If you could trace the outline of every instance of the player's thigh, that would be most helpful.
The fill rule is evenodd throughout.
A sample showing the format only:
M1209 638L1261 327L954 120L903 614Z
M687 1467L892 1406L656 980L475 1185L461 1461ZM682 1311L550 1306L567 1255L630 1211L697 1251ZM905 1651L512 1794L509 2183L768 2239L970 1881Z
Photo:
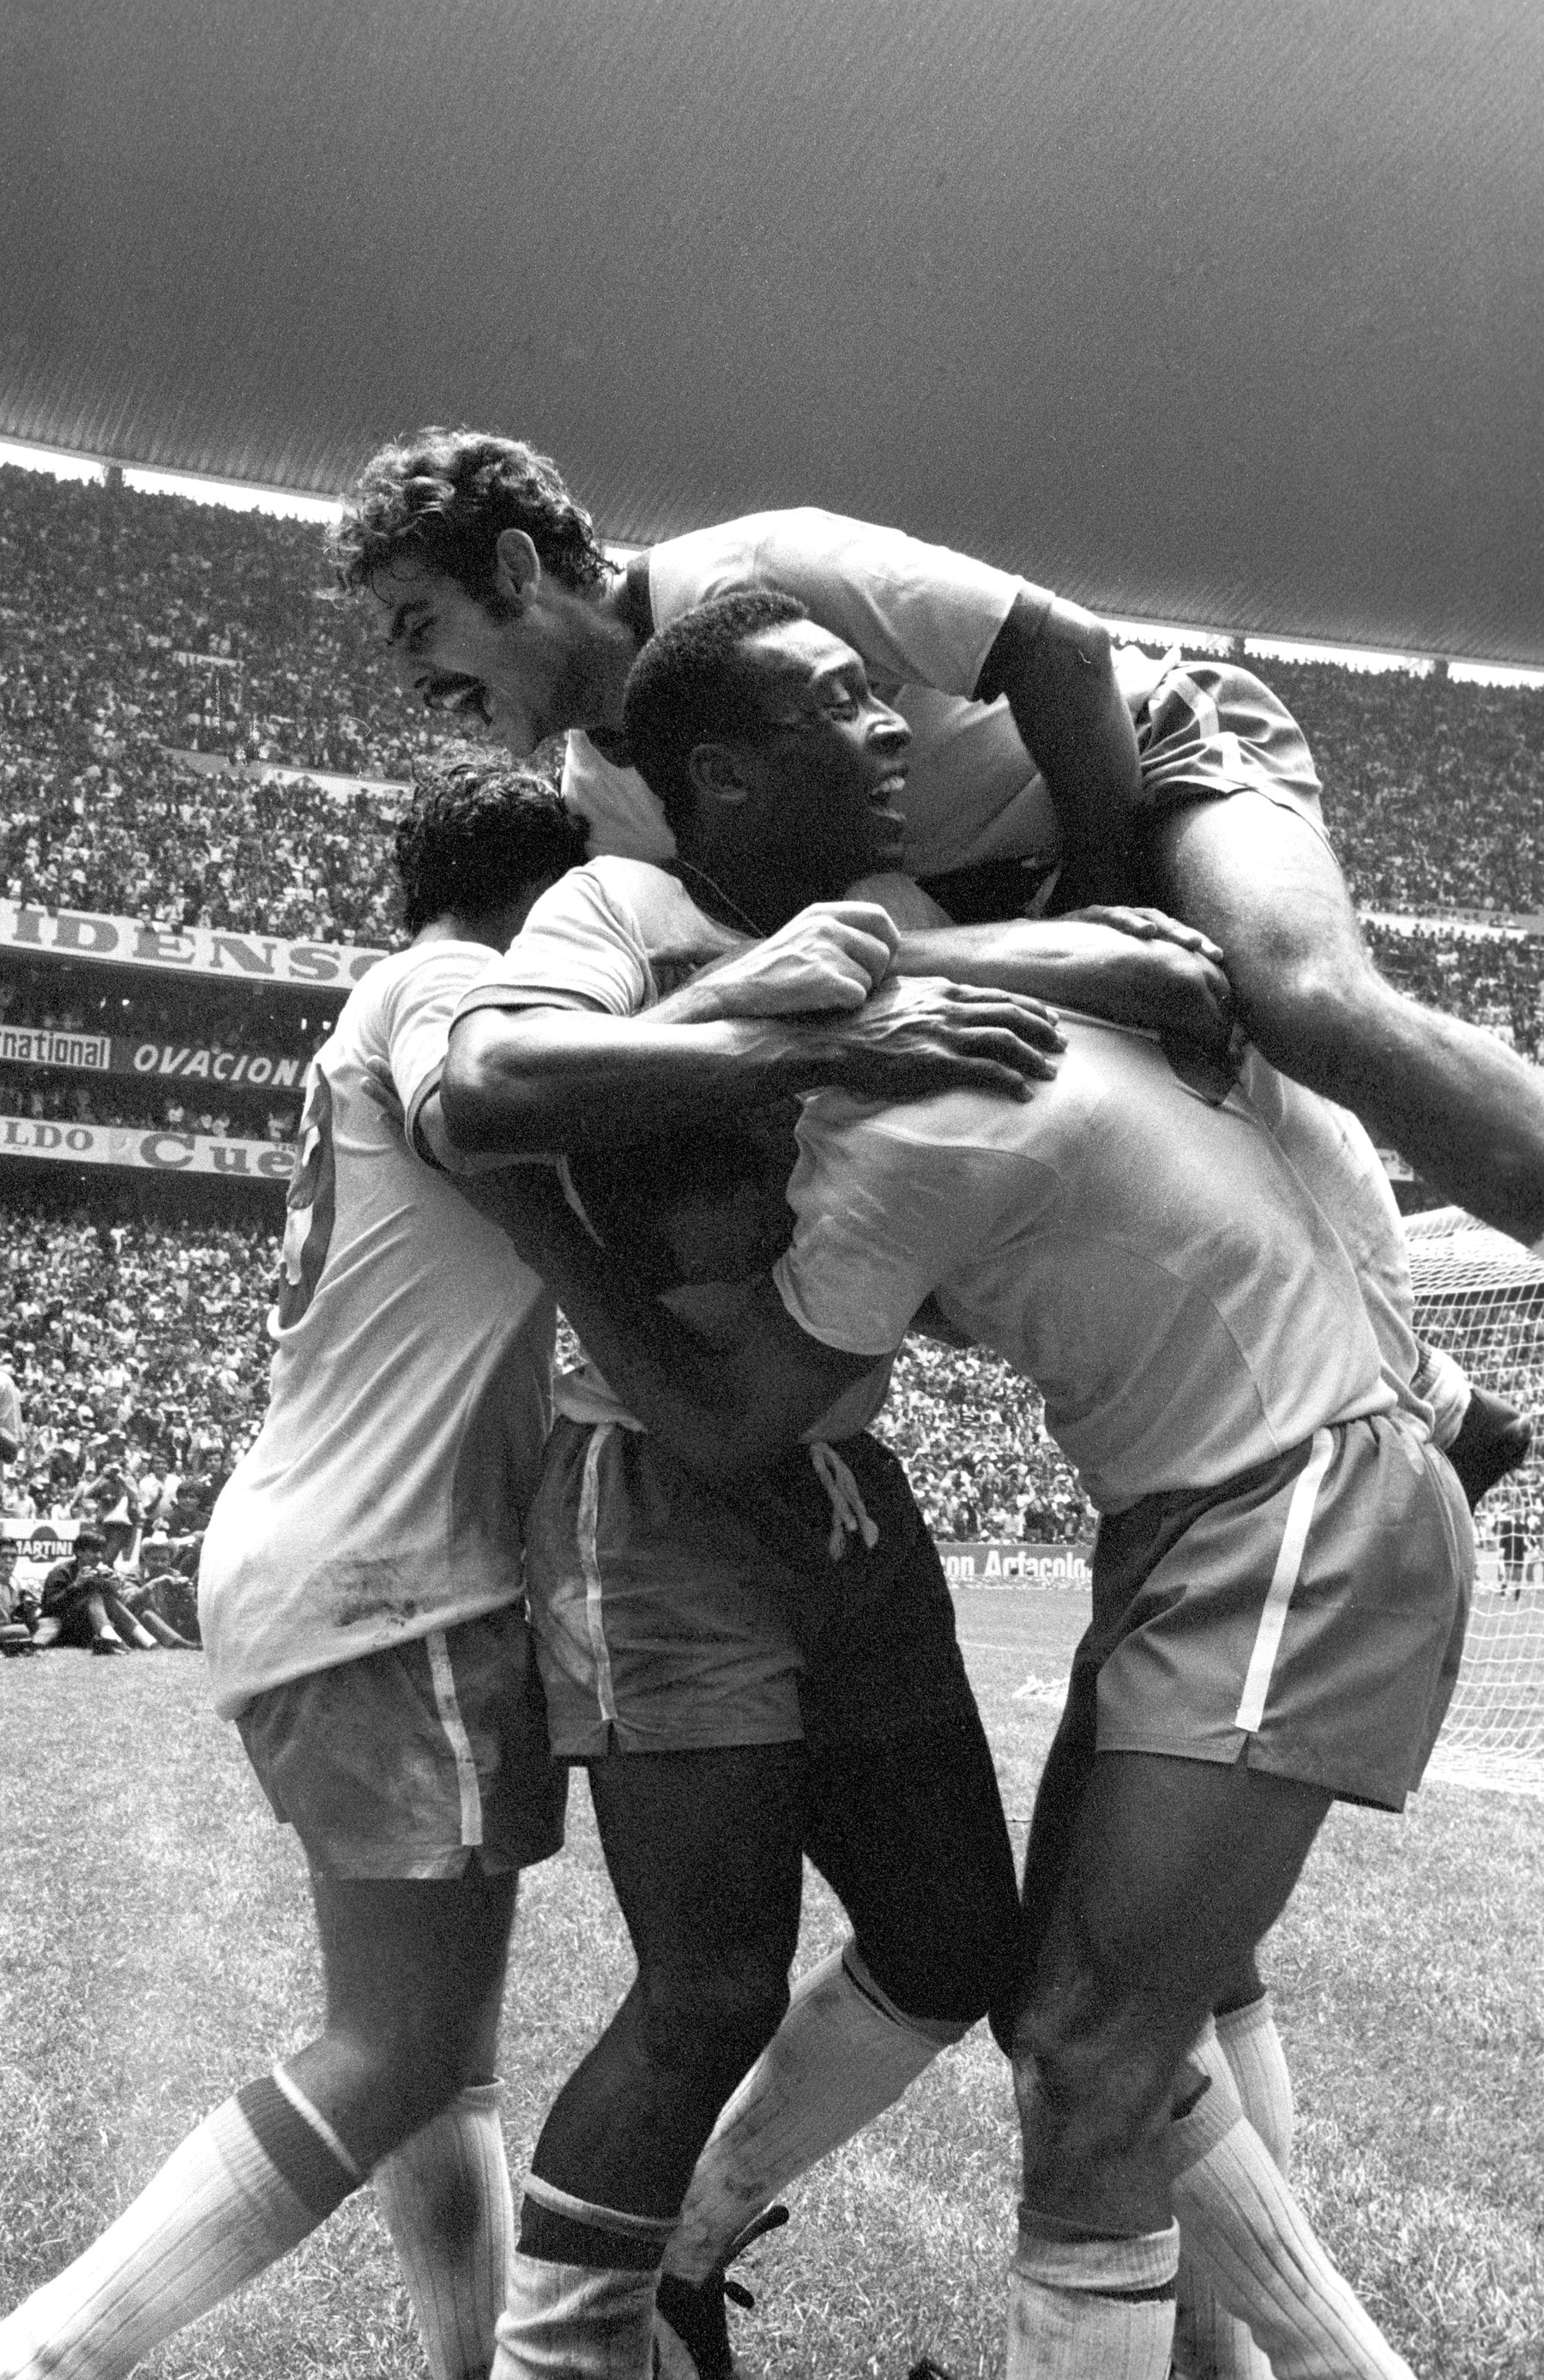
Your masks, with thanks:
M1018 2026L1018 2044L1050 2059L1094 2046L1108 2054L1141 2058L1156 2073L1172 2072L1214 2003L1240 1975L1258 1941L1285 1907L1332 1797L1322 1789L1245 1766L1145 1754L1106 1753L1096 1759L1079 1810L1067 1866L1043 1936L1034 1978Z
M517 1871L489 1873L474 1863L456 1876L433 1881L339 1877L312 1868L311 1882L324 1968L328 2031L346 2034L380 2059L435 2068L447 2084L492 2077L517 1888Z
M1000 2002L1013 1973L1018 1907L1012 1849L991 1753L962 1670L948 1692L948 1709L931 1725L869 1737L855 1736L809 1745L810 1792L804 1848L840 1899L853 1925L861 1957L888 1998L909 2016L943 2022L972 2022Z
M1283 1064L1306 1031L1325 1029L1393 995L1378 976L1366 951L1347 885L1330 846L1303 817L1259 794L1241 792L1222 800L1195 803L1164 816L1151 830L1149 846L1156 897L1220 942L1245 1021L1267 1056Z
M796 1946L802 1882L801 1835L805 1757L802 1744L787 1742L651 1754L620 1753L587 1764L602 1853L638 1962L644 1993L695 2004L780 1996Z

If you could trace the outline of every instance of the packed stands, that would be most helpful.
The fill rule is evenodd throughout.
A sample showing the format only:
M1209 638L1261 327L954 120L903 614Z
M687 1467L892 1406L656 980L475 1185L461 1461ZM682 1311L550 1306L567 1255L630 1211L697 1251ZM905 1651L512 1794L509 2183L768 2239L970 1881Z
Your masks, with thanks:
M1303 724L1321 772L1326 817L1358 904L1406 911L1477 910L1524 914L1544 913L1544 690L1489 686L1431 675L1423 677L1272 660L1253 664Z
M44 1203L13 1196L0 1211L0 1364L16 1380L22 1405L23 1446L6 1480L6 1510L65 1516L83 1477L100 1465L108 1433L122 1432L131 1465L204 1481L212 1496L257 1429L266 1394L265 1317L276 1274L278 1240L266 1221L216 1225L188 1221L112 1220L105 1210L60 1216Z

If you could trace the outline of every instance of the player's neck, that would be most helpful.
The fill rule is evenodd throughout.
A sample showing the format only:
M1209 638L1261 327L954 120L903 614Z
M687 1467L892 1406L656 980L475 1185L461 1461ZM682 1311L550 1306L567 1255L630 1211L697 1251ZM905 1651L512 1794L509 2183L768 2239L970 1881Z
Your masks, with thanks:
M588 612L586 661L587 732L614 739L621 735L626 683L640 650L653 634L645 567L617 568Z
M481 943L500 953L505 951L522 924L531 904L529 897L519 903L505 905L489 911L471 914L447 911L426 924L412 939L411 948L439 941Z

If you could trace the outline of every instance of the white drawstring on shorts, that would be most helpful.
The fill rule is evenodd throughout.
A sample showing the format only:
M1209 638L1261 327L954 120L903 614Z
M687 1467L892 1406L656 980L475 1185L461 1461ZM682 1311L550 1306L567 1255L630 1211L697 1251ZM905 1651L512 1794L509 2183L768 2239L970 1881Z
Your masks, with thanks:
M880 1530L868 1513L855 1475L828 1442L812 1440L808 1447L812 1465L830 1500L833 1515L828 1548L832 1560L841 1560L849 1535L860 1535L865 1548L871 1550L879 1541Z

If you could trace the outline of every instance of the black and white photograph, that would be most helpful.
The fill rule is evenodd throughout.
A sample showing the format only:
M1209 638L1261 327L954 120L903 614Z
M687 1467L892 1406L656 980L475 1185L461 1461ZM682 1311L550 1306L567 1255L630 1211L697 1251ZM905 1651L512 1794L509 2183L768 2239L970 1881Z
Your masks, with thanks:
M1544 11L1520 0L0 0L0 2380L1541 2380L1544 2350Z

